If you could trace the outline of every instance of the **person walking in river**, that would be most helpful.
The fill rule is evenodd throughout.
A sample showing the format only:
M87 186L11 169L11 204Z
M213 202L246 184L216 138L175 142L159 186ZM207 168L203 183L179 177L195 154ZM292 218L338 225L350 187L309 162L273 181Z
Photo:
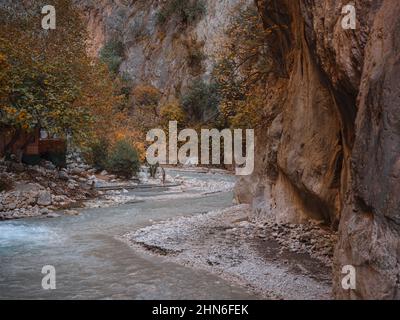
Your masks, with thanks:
M162 176L162 184L165 185L166 177L165 169L162 167L161 166Z

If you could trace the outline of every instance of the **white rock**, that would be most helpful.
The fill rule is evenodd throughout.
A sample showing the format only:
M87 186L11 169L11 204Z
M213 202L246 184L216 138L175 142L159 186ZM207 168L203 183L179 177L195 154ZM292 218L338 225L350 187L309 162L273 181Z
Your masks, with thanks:
M67 210L66 209L65 214L70 215L74 215L72 216L79 215L79 212L76 210Z

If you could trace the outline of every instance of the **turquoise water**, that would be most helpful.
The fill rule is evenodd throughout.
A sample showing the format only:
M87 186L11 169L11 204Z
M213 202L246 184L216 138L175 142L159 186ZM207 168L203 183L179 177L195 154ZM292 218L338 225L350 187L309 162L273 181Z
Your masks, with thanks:
M162 258L136 252L115 238L128 232L155 222L178 216L199 214L212 210L228 207L232 202L232 194L228 192L200 198L176 199L152 201L150 190L144 202L124 205L112 208L90 209L83 210L79 216L63 216L52 219L29 219L0 222L0 299L14 298L19 299L244 299L257 298L241 287L234 285L206 272L195 270L169 262ZM56 290L43 290L41 284L43 276L40 271L44 265L53 265L56 270ZM233 179L233 177L218 175L205 175L189 173L188 175L204 179Z

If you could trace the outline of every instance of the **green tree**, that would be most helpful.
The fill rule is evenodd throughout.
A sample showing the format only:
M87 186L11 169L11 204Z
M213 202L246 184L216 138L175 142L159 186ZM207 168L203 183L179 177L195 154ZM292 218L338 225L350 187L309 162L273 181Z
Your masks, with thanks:
M208 83L202 80L195 80L189 88L186 94L183 95L182 100L182 104L184 109L188 116L188 120L192 122L197 123L208 122L213 119L218 115L218 107L220 99L219 97L217 84L213 83Z
M124 47L121 41L116 40L112 40L108 41L100 51L100 52L99 56L101 61L107 65L111 73L115 75L117 75L119 71L119 68L123 60L124 51Z
M126 178L130 178L139 171L140 164L137 152L130 142L126 140L119 140L111 149L108 158L108 168L109 172L113 173Z
M185 26L189 25L193 23L197 20L201 18L206 12L206 6L204 0L169 0L164 3L159 11L157 15L157 22L159 25L163 25L173 18L178 19L178 22Z
M99 140L90 145L88 152L85 153L86 157L86 159L92 166L98 170L104 170L106 169L108 164L107 162L110 145L109 141L105 137L101 137Z

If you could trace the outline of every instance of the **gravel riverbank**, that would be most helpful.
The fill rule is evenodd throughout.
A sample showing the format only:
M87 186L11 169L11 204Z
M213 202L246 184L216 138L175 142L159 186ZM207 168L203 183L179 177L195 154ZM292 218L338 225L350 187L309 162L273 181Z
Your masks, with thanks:
M135 249L152 254L161 255L174 262L196 268L204 269L247 287L251 290L269 299L331 299L331 258L336 235L316 224L300 225L278 225L273 222L254 223L247 221L249 206L241 205L219 211L212 212L192 217L184 217L170 220L160 223L123 235L121 239Z
M52 218L57 217L61 214L74 215L79 215L78 208L100 208L118 206L124 204L142 201L148 197L138 196L135 191L140 191L140 187L153 186L160 189L160 194L152 196L152 200L158 200L180 198L194 198L221 192L231 191L234 186L234 181L220 181L216 179L201 179L194 177L189 177L184 174L201 172L206 169L181 170L177 167L172 170L176 173L172 176L167 174L165 188L161 178L149 179L144 166L138 176L130 180L123 180L104 171L100 173L83 162L80 157L76 156L68 162L68 167L60 170L48 162L44 162L42 166L32 166L0 160L0 220L8 220L35 217L41 217ZM222 174L227 175L226 171L218 170L207 170L204 176ZM109 190L102 191L101 187L108 187ZM132 187L138 190L129 191ZM159 177L162 172L158 172ZM167 169L167 173L171 170Z

